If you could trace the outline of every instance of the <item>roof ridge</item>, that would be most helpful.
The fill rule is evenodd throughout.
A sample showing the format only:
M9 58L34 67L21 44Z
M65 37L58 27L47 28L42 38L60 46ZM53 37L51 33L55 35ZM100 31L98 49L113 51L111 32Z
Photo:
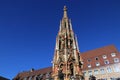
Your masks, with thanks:
M83 52L81 53L85 53L98 50L99 49L101 49L111 47L116 47L114 46L116 45L113 44L109 45L97 48L90 50Z

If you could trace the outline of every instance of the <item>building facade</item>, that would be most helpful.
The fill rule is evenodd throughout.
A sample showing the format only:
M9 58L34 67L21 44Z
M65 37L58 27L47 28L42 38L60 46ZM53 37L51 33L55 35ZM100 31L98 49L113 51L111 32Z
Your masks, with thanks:
M88 79L90 75L94 75L96 78L97 79L112 80L117 80L115 79L120 78L120 54L117 49L116 49L114 45L109 45L111 46L108 46L100 48L86 52L82 53L83 61L84 61L83 68L83 72L86 79L86 80Z
M56 38L56 43L54 55L52 63L53 64L52 67L50 67L42 69L36 70L32 69L29 71L21 72L16 75L13 80L53 80L80 80L84 78L85 80L89 80L89 77L92 75L96 77L96 79L113 80L120 77L120 52L116 49L114 45L111 45L100 48L82 53L79 52L79 46L78 48L77 38L74 33L72 27L71 21L68 18L67 13L67 9L68 8L64 7L64 11L62 20L60 22L60 28L58 34Z
M116 79L120 78L120 53L116 48L114 45L110 45L108 46L107 46L93 50L82 53L81 54L81 55L83 59L83 67L82 71L84 74L84 76L85 80L89 80L90 75L94 75L95 76L97 80L101 79L104 80L118 80ZM50 67L46 68L37 70L32 70L24 72L19 73L17 74L19 75L15 76L14 80L48 80L52 79L52 67Z

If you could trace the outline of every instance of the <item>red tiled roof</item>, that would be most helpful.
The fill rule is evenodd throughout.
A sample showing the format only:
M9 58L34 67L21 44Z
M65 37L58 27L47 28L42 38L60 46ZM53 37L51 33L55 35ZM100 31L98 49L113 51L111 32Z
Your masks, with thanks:
M52 67L49 67L45 68L37 70L33 70L32 72L30 71L22 72L20 73L13 79L16 80L15 78L16 78L20 77L18 78L22 79L26 77L35 76L42 74L46 74L47 72L51 72L52 71Z
M109 60L109 64L113 64L114 62L113 63L113 57L111 57L111 53L114 53L112 52L116 53L116 56L114 58L117 57L119 58L120 57L119 55L120 55L118 51L115 47L114 45L109 45L111 46L107 46L93 50L85 52L81 54L82 57L84 62L83 66L83 70L94 68L96 68L97 67L95 63L98 62L100 63L100 66L105 66L104 61L105 60ZM105 55L108 57L106 59L102 59L104 58L101 56ZM91 68L88 68L88 64L91 64ZM98 60L95 60L96 57L98 57ZM92 61L88 62L88 60L89 59ZM119 56L119 57L118 57L118 56Z
M114 45L110 45L108 46L107 46L95 49L96 50L92 50L85 52L84 52L80 55L82 55L84 59L89 58L90 58L101 55L102 54L108 54L114 52L118 53L118 52Z

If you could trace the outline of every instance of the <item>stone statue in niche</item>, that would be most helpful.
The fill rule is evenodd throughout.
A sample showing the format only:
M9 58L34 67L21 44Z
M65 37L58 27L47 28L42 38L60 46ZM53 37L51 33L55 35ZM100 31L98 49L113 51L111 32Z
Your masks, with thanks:
M64 80L64 75L62 71L63 70L59 70L58 72L58 76L59 80Z
M65 46L64 38L61 42L61 48L64 49L64 44Z

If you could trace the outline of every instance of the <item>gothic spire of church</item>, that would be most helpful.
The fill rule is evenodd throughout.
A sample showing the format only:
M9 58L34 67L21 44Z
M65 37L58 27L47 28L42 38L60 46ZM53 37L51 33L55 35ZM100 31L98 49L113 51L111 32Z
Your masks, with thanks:
M72 76L73 77L74 77L78 79L79 80L81 79L83 75L81 69L82 64L81 62L82 58L81 58L78 45L77 38L74 33L72 29L72 24L70 19L68 19L67 12L67 8L65 5L63 11L63 17L61 21L60 22L60 28L58 34L56 38L56 43L54 56L53 61L53 72L52 74L54 75L52 75L54 79L55 80L63 79L66 80L70 80ZM62 75L63 73L64 75L64 76Z
M63 17L61 21L60 22L60 27L59 31L65 31L66 29L67 33L68 35L71 29L72 31L72 27L71 20L68 18L67 13L67 8L68 7L64 6L63 11Z
M64 10L63 18L67 18L67 7L65 5L63 10Z

